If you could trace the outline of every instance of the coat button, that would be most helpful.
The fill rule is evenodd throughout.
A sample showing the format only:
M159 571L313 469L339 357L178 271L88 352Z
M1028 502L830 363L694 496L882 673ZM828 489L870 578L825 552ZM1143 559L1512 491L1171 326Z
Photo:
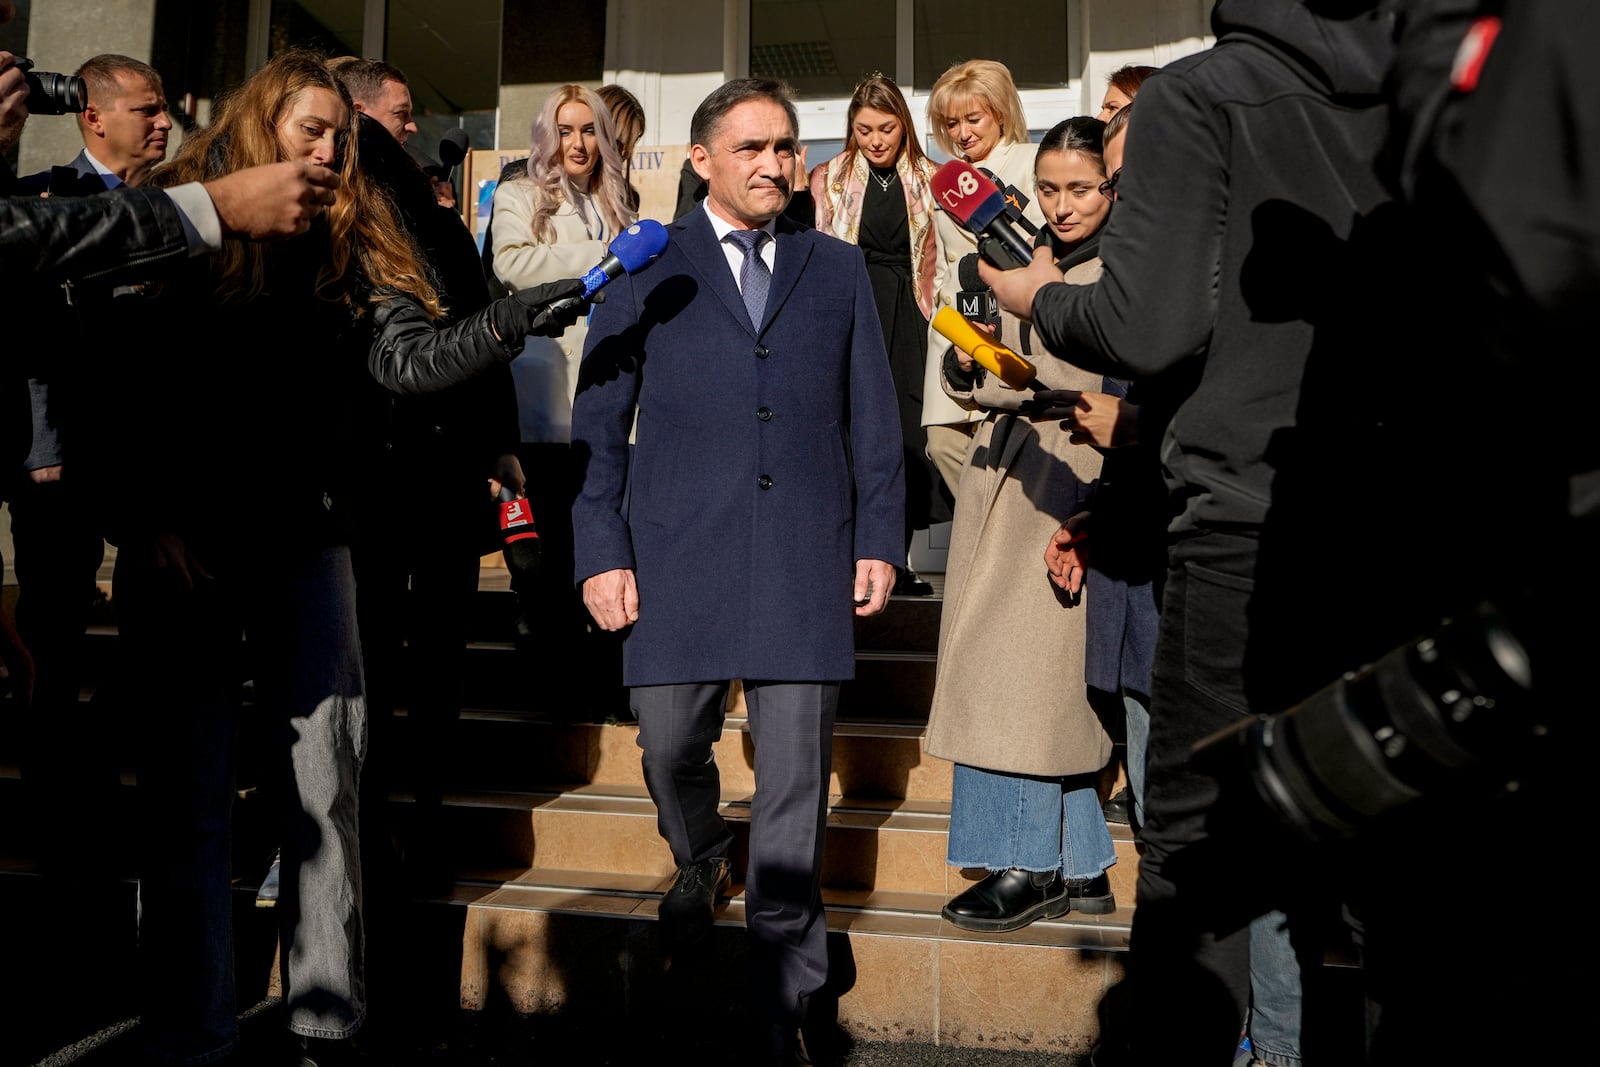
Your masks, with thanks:
M760 489L765 490L770 489L773 483L772 479L769 475L763 474L757 478L758 485Z
M757 417L763 422L770 421L774 414L769 407L763 406L756 410Z
M770 351L766 345L762 344L758 344L754 350L755 356L760 359L765 359L769 357Z

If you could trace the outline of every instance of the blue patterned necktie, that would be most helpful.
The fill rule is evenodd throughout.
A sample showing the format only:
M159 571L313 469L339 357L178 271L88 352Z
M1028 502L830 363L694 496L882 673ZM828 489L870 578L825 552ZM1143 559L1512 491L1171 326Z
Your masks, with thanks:
M760 331L771 278L770 272L760 253L762 242L770 235L764 230L733 230L724 239L733 242L741 249L744 257L740 272L740 288L753 328Z

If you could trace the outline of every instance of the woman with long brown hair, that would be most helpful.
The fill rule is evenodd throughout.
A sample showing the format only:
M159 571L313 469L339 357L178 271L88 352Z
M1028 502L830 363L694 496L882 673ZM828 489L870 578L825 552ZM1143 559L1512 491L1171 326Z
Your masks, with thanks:
M205 1064L228 1054L238 1041L231 940L230 815L241 679L251 679L258 713L245 752L251 775L277 804L281 845L280 968L288 1026L304 1045L303 1063L333 1063L366 1018L357 793L367 739L363 673L357 638L347 510L357 471L351 448L387 409L373 380L397 392L432 391L512 356L539 310L511 297L440 331L438 294L384 191L362 172L350 95L316 54L296 50L271 60L225 101L213 126L189 138L157 184L204 180L263 163L297 160L327 165L343 178L334 203L304 235L268 246L233 241L151 295L148 329L128 332L160 340L149 361L118 359L103 385L113 398L115 462L105 464L117 555L114 584L131 706L147 717L140 730L141 1036L153 1061ZM576 281L527 298L576 292Z
M858 83L848 107L845 149L810 172L810 188L816 211L816 228L862 247L899 399L906 475L906 548L915 531L950 518L950 500L926 454L926 435L921 426L928 321L933 312L936 247L931 179L933 167L918 141L909 108L897 84L879 73ZM903 595L929 595L933 588L901 560L894 592Z

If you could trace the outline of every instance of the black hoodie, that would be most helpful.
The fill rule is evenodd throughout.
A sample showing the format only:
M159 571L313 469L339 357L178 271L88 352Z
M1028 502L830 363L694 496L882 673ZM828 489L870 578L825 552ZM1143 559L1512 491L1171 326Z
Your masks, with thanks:
M1104 275L1095 286L1047 286L1034 299L1033 321L1049 349L1079 366L1119 378L1163 381L1184 392L1161 448L1175 516L1169 531L1179 538L1213 529L1256 535L1266 521L1282 472L1327 456L1318 425L1351 435L1350 407L1307 409L1301 391L1315 352L1354 351L1360 358L1322 361L1355 390L1371 385L1374 327L1361 327L1369 259L1357 249L1389 198L1375 168L1387 124L1382 88L1391 52L1391 24L1374 0L1219 0L1212 14L1217 46L1166 66L1143 84L1129 130L1119 202L1101 241ZM1382 424L1382 412L1363 408L1353 418Z

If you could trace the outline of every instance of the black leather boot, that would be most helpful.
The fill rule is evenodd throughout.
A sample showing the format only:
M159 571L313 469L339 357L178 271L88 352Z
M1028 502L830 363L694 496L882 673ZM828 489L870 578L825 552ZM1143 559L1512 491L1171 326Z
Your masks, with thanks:
M943 918L960 929L987 932L1009 931L1021 928L1039 919L1057 917L1067 912L1071 905L1066 881L1058 872L1032 872L1014 868L1005 871L992 873L950 901L942 910Z

